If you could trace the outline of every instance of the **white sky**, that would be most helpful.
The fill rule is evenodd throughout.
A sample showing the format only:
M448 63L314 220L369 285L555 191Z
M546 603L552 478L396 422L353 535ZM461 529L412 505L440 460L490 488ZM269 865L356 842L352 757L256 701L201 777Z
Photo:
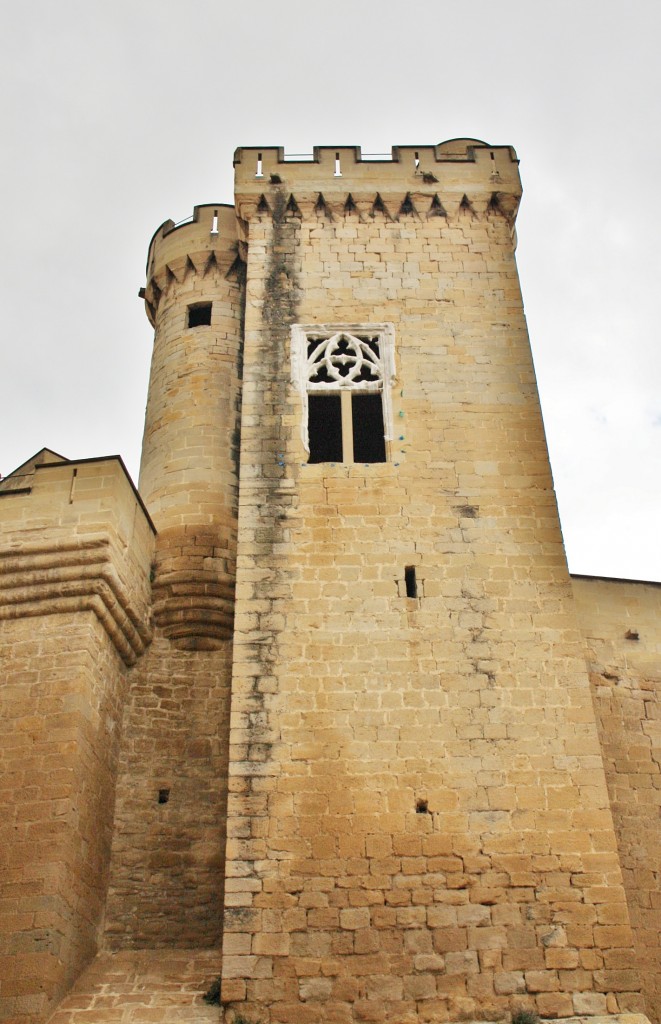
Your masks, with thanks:
M288 152L309 152L313 145L358 144L367 152L385 152L394 144L428 144L463 135L516 146L525 193L518 224L519 266L570 567L573 572L661 580L661 354L658 319L661 133L659 113L661 5L641 0L557 0L553 5L521 0L435 2L258 0L229 7L220 0L24 0L5 8L0 54L4 80L0 94L2 231L0 278L3 335L0 353L0 472L7 474L45 444L69 458L120 453L137 480L152 333L139 298L149 237L164 219L188 217L195 203L232 201L232 151L239 145L283 145Z

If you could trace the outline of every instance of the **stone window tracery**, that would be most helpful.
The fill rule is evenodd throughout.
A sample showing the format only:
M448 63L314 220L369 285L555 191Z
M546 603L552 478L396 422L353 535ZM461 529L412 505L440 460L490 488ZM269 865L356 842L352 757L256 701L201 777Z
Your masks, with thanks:
M300 393L302 402L301 437L310 462L386 462L386 444L392 437L392 415L391 388L394 381L394 329L391 323L360 325L294 325L292 329L292 378Z

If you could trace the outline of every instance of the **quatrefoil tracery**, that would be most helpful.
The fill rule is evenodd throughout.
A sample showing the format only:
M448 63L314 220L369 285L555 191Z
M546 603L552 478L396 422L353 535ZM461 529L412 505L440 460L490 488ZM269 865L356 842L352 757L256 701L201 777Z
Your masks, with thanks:
M375 336L358 336L345 332L337 332L328 337L308 336L307 370L308 388L313 389L359 387L370 390L381 389L383 385L384 371L379 349L379 338Z

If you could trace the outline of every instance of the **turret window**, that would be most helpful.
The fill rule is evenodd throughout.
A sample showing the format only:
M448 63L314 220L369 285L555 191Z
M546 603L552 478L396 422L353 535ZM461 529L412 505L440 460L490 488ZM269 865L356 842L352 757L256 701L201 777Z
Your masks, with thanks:
M303 408L301 432L309 463L373 463L387 461L387 444L392 435L391 387L394 379L394 331L390 324L339 327L294 325L292 332L292 366L294 383L299 386Z
M187 313L187 327L192 328L200 326L207 326L211 324L211 319L212 303L198 303L188 306Z

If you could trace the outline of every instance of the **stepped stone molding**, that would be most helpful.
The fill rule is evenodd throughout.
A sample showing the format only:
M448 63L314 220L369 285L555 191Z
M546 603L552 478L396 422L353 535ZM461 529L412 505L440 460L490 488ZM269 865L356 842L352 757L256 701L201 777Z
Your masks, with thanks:
M234 616L234 584L230 579L224 580L213 573L206 574L201 570L172 572L159 578L153 588L153 611L155 625L171 640L188 641L198 649L217 647L216 641L231 639Z
M148 645L153 635L149 623L132 604L127 589L113 565L113 548L109 535L101 534L78 538L72 541L62 540L44 544L24 544L0 550L0 621L20 618L92 610L98 618L125 664L132 666Z
M234 617L235 568L233 551L235 543L231 527L218 525L211 529L196 525L164 529L159 536L161 543L156 552L155 571L152 586L152 607L155 626L180 649L214 650L232 636Z

